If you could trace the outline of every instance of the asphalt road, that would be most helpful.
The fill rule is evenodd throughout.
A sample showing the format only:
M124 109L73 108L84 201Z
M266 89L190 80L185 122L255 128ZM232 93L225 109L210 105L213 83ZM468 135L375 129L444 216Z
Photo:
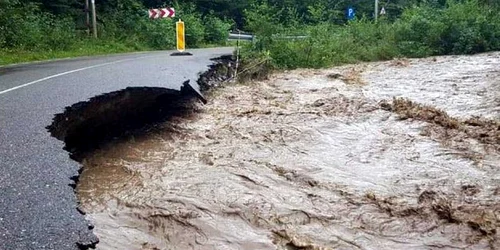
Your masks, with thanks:
M214 49L190 50L195 56L187 57L171 57L169 51L141 53L100 57L83 58L22 65L0 68L0 250L23 249L78 249L77 243L89 243L96 240L85 218L76 210L77 202L73 189L69 186L71 177L78 174L79 164L69 159L68 153L63 150L63 142L51 137L46 128L51 123L55 114L63 112L64 108L78 102L87 100L93 96L134 86L162 87L179 89L182 82L188 79L195 81L199 72L206 70L211 63L210 58L232 53L231 47Z

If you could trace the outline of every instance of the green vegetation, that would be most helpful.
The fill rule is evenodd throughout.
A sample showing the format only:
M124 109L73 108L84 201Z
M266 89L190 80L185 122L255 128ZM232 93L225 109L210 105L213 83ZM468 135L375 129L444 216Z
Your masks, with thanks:
M264 4L255 7L253 12L247 14L248 25L254 29L259 39L254 43L247 46L243 52L245 58L269 58L271 65L277 68L321 67L361 61L387 60L397 57L422 57L436 55L461 54L469 54L496 50L500 50L500 20L499 9L495 2L482 2L475 0L466 0L462 1L449 1L441 4L436 1L432 3L427 2L407 6L397 18L382 16L377 22L365 16L342 25L336 25L321 19L322 15L315 13L324 9L323 7L310 8L310 22L293 21L291 16L287 24L294 23L290 26L279 22L276 16L270 15L264 10L270 7ZM282 39L283 36L306 35L307 39Z
M247 45L242 52L243 58L253 62L263 61L276 68L319 67L362 61L384 60L396 57L420 57L434 55L476 53L500 49L500 0L402 0L380 1L380 5L388 12L375 21L373 17L373 0L181 0L96 0L99 39L95 40L88 35L85 21L84 0L0 0L0 64L65 57L148 50L171 49L175 47L175 19L164 19L150 20L147 16L147 9L171 6L176 8L178 17L186 22L187 48L226 45L228 31L235 28L255 33L258 39ZM348 5L356 8L356 20L348 22L345 16ZM289 39L296 35L307 36L299 39Z
M0 65L28 61L67 57L94 55L123 52L169 49L175 49L175 22L179 19L160 19L152 20L148 18L147 10L151 7L174 6L177 10L176 16L186 22L186 38L188 48L218 45L225 45L228 33L231 27L231 21L218 17L211 13L203 14L196 10L196 6L192 3L178 4L166 4L161 1L115 0L96 0L99 39L94 39L87 34L87 28L85 24L84 0L38 0L31 1L9 0L0 0Z
M39 61L57 58L68 58L82 56L104 55L105 54L131 52L141 50L147 50L147 48L129 47L122 43L107 41L85 39L73 43L71 46L64 49L31 50L17 49L0 49L0 65L11 64L22 62Z

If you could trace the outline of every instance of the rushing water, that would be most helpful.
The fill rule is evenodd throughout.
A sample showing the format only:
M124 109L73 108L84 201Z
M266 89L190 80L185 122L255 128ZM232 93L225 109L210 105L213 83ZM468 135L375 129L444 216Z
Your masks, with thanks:
M379 100L405 97L419 103L435 106L446 111L452 116L462 118L481 116L493 119L500 119L500 52L473 56L395 61L344 66L325 70L299 70L277 74L267 81L253 84L229 86L216 91L211 100L195 117L178 119L152 129L147 133L109 145L83 160L84 168L77 189L82 208L95 226L94 231L100 239L99 249L456 249L500 249L500 157L497 149L500 130L496 131L497 143L492 149L465 135L453 137L450 141L430 136L425 131L433 128L427 122L399 119L397 114L380 109Z

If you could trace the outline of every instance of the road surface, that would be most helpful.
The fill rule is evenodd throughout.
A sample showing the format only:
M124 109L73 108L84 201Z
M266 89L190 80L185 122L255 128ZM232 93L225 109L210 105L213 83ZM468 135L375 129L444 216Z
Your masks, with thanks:
M63 150L63 142L51 137L45 126L50 125L55 114L62 112L64 108L78 102L87 100L94 96L134 86L162 87L179 89L182 82L188 79L195 81L198 73L204 71L210 63L210 58L231 53L231 48L193 50L194 57L171 57L169 51L84 58L20 65L0 68L0 249L78 249L78 244L89 244L96 241L88 223L76 209L77 201L69 178L78 175L79 164L69 159L68 153Z

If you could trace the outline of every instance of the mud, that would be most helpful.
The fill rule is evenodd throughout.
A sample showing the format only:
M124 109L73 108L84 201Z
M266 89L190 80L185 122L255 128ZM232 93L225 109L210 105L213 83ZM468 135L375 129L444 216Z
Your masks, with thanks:
M499 152L500 52L474 56L446 57L413 60L403 59L388 62L351 65L324 70L298 70L274 74L269 80L237 85L228 85L211 92L207 106L197 106L192 116L178 116L166 122L149 127L146 133L130 134L121 140L96 150L82 160L84 166L77 189L82 209L95 226L94 232L101 239L97 249L500 249L500 157Z
M425 128L425 133L432 134L434 138L438 138L445 143L450 141L461 142L465 139L472 138L483 144L488 149L494 152L500 152L500 122L497 120L487 119L475 116L466 120L461 120L451 117L445 112L430 106L426 106L415 103L410 100L401 98L395 98L391 104L384 100L380 104L383 109L397 113L400 119L411 119L425 121L431 124Z

